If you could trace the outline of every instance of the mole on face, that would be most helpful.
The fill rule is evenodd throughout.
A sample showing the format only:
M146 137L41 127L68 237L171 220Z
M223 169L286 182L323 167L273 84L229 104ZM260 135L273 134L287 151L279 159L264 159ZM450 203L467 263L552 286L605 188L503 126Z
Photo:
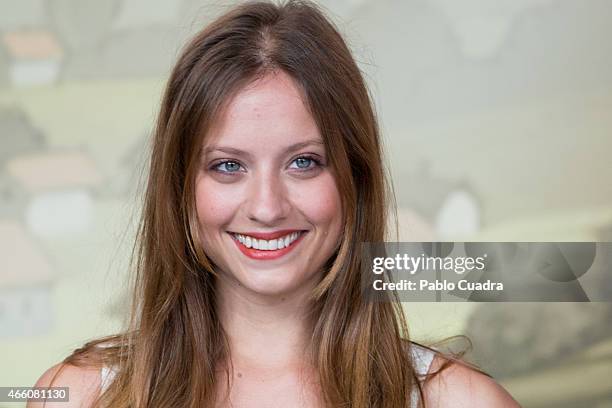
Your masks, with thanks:
M237 373L237 376L240 378L242 378L242 373Z

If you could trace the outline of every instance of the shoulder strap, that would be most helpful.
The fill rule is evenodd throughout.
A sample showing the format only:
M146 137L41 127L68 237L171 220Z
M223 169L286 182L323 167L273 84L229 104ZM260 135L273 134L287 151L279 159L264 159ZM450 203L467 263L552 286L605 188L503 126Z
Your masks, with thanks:
M115 372L111 367L103 366L100 371L101 381L100 386L101 392L105 392L104 391L112 381L116 373Z
M425 376L429 371L432 362L435 356L434 352L428 349L417 344L411 343L410 347L413 361L415 365L415 370L419 376Z

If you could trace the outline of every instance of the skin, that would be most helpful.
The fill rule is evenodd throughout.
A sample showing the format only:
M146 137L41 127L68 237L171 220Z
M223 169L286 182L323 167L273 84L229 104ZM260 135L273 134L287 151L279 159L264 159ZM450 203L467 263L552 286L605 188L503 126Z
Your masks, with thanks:
M255 82L236 95L204 142L201 167L196 179L196 204L202 244L220 272L217 282L219 312L222 324L229 337L233 369L233 386L229 393L230 401L221 401L222 406L247 407L323 407L312 366L306 358L309 332L307 296L321 277L321 267L333 253L341 237L342 221L340 198L332 172L327 166L322 140L314 121L303 103L300 92L288 76L280 71ZM451 408L472 407L519 407L505 390L491 379L463 365L455 364L424 386L426 406ZM285 256L274 260L253 260L241 253L227 231L244 232L269 232L284 229L308 230L301 243ZM100 385L99 370L68 366L54 382L54 386L70 386L71 402L45 405L66 407L89 406ZM296 159L305 156L316 158L321 165L307 171L297 167ZM44 373L36 385L46 387L59 364ZM292 152L287 149L299 142L313 142ZM433 371L444 361L437 357L431 366ZM40 407L41 403L30 403L27 407ZM243 152L228 151L227 146ZM311 167L314 163L299 161ZM227 390L220 388L220 396ZM231 174L219 172L231 170Z
M328 166L324 145L316 124L304 106L300 93L285 73L269 75L247 87L234 97L204 142L201 170L196 178L196 204L203 248L222 272L220 291L230 291L257 303L274 304L283 297L302 297L319 278L322 265L330 257L337 246L340 238L342 218L340 198L332 172ZM308 231L301 242L287 255L275 260L254 260L242 254L228 231L239 232L273 232L286 229Z
M291 79L284 72L269 75L253 83L234 97L205 141L202 158L202 169L196 179L196 204L203 247L221 272L217 282L218 308L223 326L229 337L235 383L230 396L233 406L313 406L315 386L302 387L301 382L311 383L312 366L305 360L309 327L307 316L307 297L321 278L322 266L335 250L340 240L342 225L341 199L331 170L328 166L323 140L316 124L304 105L301 95ZM272 260L256 260L243 255L229 232L271 232L290 229L308 231L292 251L280 258Z

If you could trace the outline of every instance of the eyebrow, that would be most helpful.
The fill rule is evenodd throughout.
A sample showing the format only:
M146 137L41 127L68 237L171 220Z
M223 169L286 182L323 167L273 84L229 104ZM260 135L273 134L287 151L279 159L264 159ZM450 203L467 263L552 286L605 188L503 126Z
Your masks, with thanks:
M234 155L238 155L247 157L251 157L251 154L245 151L235 148L227 146L209 146L203 150L203 155L216 151L224 152L225 153ZM301 142L291 145L285 149L285 153L291 153L306 147L313 145L319 146L325 144L319 140L309 140L307 141Z

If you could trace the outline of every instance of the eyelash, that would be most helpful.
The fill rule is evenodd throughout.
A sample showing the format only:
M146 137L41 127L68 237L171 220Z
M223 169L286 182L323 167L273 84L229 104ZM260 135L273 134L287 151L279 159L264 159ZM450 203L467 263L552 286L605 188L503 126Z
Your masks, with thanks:
M299 159L305 159L309 160L315 164L311 167L300 169L296 169L301 172L306 172L311 171L317 168L322 166L322 162L318 159L313 156L307 155L302 155L295 158L291 163L295 162ZM241 168L242 166L238 161L234 160L223 160L212 165L210 169L224 175L231 175L240 171L241 170L235 171L229 171L219 170L219 167L225 164L232 163L238 164Z

